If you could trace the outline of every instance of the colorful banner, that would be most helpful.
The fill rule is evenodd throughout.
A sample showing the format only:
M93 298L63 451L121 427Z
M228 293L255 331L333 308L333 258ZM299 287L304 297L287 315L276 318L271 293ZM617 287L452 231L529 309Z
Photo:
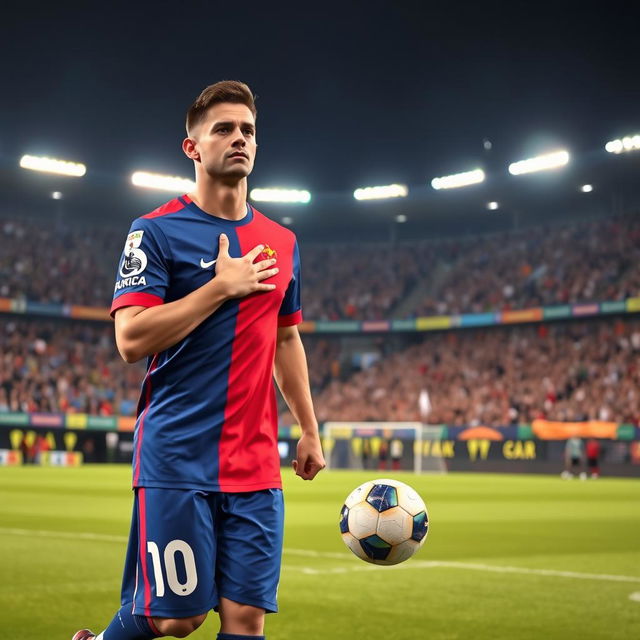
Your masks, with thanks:
M503 311L500 315L498 323L507 324L515 324L535 322L542 322L544 315L544 310L541 308L534 308L530 309L516 310Z
M530 424L524 424L492 427L487 425L471 426L423 425L425 437L443 440L447 439L456 440L483 439L494 441L539 439L544 440L562 440L575 436L583 438L594 438L618 440L640 440L640 426L599 421L581 422L562 422L537 420ZM62 429L62 434L82 430L97 431L130 432L135 428L136 418L131 416L98 416L81 413L60 414L48 413L0 413L0 428L30 427L57 430ZM354 435L365 436L375 434L384 438L392 438L394 433L403 438L410 438L420 423L408 422L380 422L346 422L334 423L334 437L348 438ZM279 437L297 439L301 432L299 425L280 424L278 429ZM387 425L407 425L406 429L396 430L388 429ZM345 428L336 430L336 426Z
M618 429L618 424L611 422L594 421L584 422L560 422L541 420L534 420L532 424L533 433L538 439L547 440L565 440L571 437L588 438L596 438L617 439Z
M304 321L298 326L301 333L350 333L383 332L412 332L442 330L510 324L534 323L574 317L574 318L621 313L640 313L640 298L630 298L622 301L609 301L569 305L556 305L548 307L446 316L430 316L398 320L353 321L349 320L322 321ZM41 315L97 321L111 321L108 308L103 308L74 305L47 304L14 299L0 298L0 312Z

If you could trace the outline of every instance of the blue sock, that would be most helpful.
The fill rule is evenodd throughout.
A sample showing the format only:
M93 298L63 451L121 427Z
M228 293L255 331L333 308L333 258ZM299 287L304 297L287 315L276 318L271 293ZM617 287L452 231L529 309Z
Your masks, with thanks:
M258 636L240 635L224 633L220 632L217 636L217 640L265 640L265 635Z
M109 625L98 637L101 640L148 640L160 637L149 618L145 616L134 615L131 613L132 607L130 602L118 611Z

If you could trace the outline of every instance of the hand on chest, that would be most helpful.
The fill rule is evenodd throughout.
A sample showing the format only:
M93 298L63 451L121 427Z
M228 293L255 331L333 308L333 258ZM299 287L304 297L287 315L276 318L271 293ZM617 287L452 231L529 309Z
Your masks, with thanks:
M218 258L220 233L225 233L229 240L229 257L240 258L245 256L259 245L263 246L262 251L253 259L254 264L269 260L277 260L273 267L278 267L279 272L263 282L276 285L276 289L265 294L274 298L274 302L282 300L292 276L292 251L269 234L258 230L241 232L241 230L213 229L202 229L200 233L177 239L173 244L171 279L172 298L181 297L200 287L216 276L216 265Z

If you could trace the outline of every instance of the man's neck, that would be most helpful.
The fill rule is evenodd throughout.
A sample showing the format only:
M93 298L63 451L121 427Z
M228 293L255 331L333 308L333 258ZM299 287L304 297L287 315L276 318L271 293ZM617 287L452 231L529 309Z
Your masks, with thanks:
M230 220L239 220L245 217L247 210L246 206L247 194L247 182L246 178L233 183L227 183L208 181L198 181L195 190L188 195L194 203L202 210L210 215Z

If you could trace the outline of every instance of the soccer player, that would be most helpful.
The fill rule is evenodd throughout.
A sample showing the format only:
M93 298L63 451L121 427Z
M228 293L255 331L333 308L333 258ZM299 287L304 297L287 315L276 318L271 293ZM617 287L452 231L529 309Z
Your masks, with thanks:
M599 461L601 450L599 441L594 438L588 438L585 449L586 450L587 464L592 478L596 479L600 476Z
M581 439L576 436L571 436L573 437L566 439L564 456L565 462L565 468L561 475L565 479L571 479L580 469L582 465L583 455L583 444Z
M183 151L195 163L196 185L194 192L177 198L133 222L124 247L112 306L118 349L127 363L149 358L138 407L133 456L134 507L119 610L107 628L96 636L86 629L76 632L73 640L140 640L164 636L184 637L200 626L211 609L218 610L221 626L218 640L262 640L265 613L277 611L276 594L279 578L283 528L283 504L277 436L277 410L273 376L302 429L293 466L297 476L310 481L325 465L311 399L305 354L296 325L301 321L299 252L294 234L263 215L247 203L247 178L253 167L256 150L256 111L251 90L243 83L227 81L208 86L189 109Z

